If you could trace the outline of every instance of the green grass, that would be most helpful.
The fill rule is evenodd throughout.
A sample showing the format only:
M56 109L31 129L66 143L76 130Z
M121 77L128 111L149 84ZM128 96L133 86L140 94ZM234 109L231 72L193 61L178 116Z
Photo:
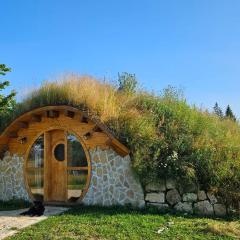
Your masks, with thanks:
M8 201L0 201L0 211L14 210L17 209L28 208L30 205L30 203L26 201L22 200L12 200Z
M166 214L161 214L154 209L136 210L119 207L112 208L92 207L79 207L70 210L67 212L59 216L53 216L37 224L23 230L9 239L88 239L129 239L142 239L146 240L157 239L227 239L238 239L237 236L240 236L240 221L234 221L215 220L211 219L191 217L177 216ZM166 228L160 235L157 231L164 227Z

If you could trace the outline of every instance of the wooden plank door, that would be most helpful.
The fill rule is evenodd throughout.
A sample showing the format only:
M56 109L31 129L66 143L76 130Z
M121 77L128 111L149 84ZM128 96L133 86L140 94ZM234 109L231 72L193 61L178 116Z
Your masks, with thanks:
M66 136L65 132L62 130L53 130L48 132L48 136L46 139L49 143L45 143L46 149L46 163L47 169L45 170L46 174L46 178L47 184L46 183L47 192L47 196L45 200L52 202L65 202L67 199L67 160L66 153L67 149Z

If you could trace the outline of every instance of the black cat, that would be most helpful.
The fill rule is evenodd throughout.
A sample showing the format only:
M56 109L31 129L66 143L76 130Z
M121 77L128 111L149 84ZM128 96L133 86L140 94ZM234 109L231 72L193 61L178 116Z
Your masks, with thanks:
M29 208L30 209L22 213L19 214L25 216L27 216L25 215L33 217L34 216L39 216L43 215L43 214L45 210L45 208L42 202L40 201L34 201L33 204L34 204L33 206Z

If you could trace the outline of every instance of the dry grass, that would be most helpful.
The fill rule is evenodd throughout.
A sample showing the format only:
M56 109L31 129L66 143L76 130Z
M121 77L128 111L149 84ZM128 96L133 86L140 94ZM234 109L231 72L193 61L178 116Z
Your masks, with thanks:
M236 221L232 222L214 223L208 223L208 225L206 229L206 232L212 233L219 236L223 236L232 237L238 239L240 239L240 223Z
M78 106L87 107L100 116L102 120L106 120L110 117L117 117L120 110L120 106L118 101L114 87L107 83L101 82L91 77L87 76L80 76L72 74L71 75L67 75L58 80L49 82L47 81L38 89L30 93L21 105L21 111L26 111L36 106L50 104L63 104L61 103L69 104L74 106Z

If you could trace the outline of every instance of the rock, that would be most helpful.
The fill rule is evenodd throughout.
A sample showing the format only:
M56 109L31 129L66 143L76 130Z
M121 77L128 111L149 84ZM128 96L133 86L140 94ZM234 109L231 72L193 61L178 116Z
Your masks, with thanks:
M153 206L159 209L160 210L164 211L169 210L169 205L165 203L147 203L147 206Z
M224 204L214 204L214 209L215 215L221 217L226 216L227 212L226 207Z
M198 200L203 201L201 200L206 200L207 199L207 195L206 195L205 191L201 190L202 191L198 191L197 196L198 196Z
M175 210L179 212L189 213L192 214L193 212L192 203L187 202L181 203L183 202L178 202L180 203L177 203L174 207Z
M228 215L233 216L238 215L239 216L238 212L240 211L238 210L234 207L230 205L229 207L228 205L227 211Z
M179 193L176 189L171 189L173 190L169 190L166 195L166 199L169 204L172 205L173 205L181 201L181 197Z
M184 183L186 184L180 186L180 192L183 193L189 193L189 192L193 193L197 193L198 187L197 185L193 183L187 183L189 184Z
M145 206L145 202L146 201L143 200L139 201L138 207L140 208L144 208Z
M166 182L166 188L169 189L174 189L176 186L176 181L173 179L167 179Z
M196 202L197 200L197 194L193 193L187 193L183 194L183 201L186 202Z
M147 193L145 199L145 201L153 202L158 203L164 203L165 201L165 194L162 192L158 193Z
M218 201L214 194L211 192L207 192L207 196L210 202L213 204L217 203Z
M166 190L165 181L166 180L161 180L157 183L151 183L147 184L145 188L146 192L162 192Z
M135 198L134 197L134 192L132 190L128 190L127 192L127 196L131 199Z
M213 206L211 204L208 200L203 200L205 201L201 201L194 204L194 213L199 214L197 215L212 216L214 213Z

